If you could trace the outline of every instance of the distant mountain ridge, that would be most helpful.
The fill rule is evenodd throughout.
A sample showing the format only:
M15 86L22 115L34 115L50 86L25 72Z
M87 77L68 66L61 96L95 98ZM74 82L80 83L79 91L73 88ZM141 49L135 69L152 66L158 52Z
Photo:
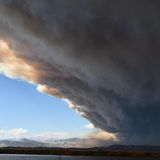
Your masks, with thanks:
M0 147L47 147L47 144L45 143L32 140L26 139L22 139L20 140L1 140L0 143Z
M44 142L37 141L28 139L12 140L0 140L0 147L61 147L68 148L68 147L72 148L76 147L77 144L79 144L83 143L84 140L79 138L72 138L68 139L64 139L56 140L51 140Z
M107 148L107 149L112 150L115 151L113 150L128 151L160 151L160 146L146 145L113 145L105 148Z
M69 138L71 139L66 139L54 140L45 142L41 142L33 140L28 139L14 140L0 140L0 147L47 147L52 148L50 147L57 148L55 147L66 148L76 148L76 145L84 142L85 141L84 139L76 138ZM86 148L82 148L80 149L88 150L92 150L99 151L97 150L103 151L107 150L112 151L146 151L160 152L160 146L144 145L110 145L112 146L102 147L98 147Z

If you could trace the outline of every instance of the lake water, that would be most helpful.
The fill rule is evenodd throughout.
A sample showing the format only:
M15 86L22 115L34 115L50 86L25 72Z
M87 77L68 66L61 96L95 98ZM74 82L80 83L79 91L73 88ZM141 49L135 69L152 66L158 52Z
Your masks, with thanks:
M38 156L28 155L30 156L26 155L0 155L0 160L57 160L60 158L57 156ZM119 158L117 157L115 158L111 157L113 158L107 157L76 157L66 156L62 156L61 159L64 160L153 160L155 159L147 158L149 159L145 158Z

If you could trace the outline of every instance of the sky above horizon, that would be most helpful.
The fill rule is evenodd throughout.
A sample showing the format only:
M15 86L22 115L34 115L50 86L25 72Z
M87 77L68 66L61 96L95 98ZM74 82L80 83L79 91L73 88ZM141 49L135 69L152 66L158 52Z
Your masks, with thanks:
M66 137L74 137L89 134L95 133L98 140L94 146L100 144L104 146L109 143L117 143L117 139L121 144L160 145L160 129L159 125L160 119L160 54L160 24L159 20L160 16L160 3L151 1L138 1L132 0L116 1L105 0L101 2L97 0L78 1L70 0L0 0L0 73L12 79L1 76L0 81L1 90L0 97L0 122L1 124L0 137L20 137L24 136L31 137L53 137L57 136ZM11 80L15 78L20 80Z
M0 84L1 88L0 97L1 97L0 104L0 126L1 130L0 132L1 138L23 138L21 137L30 138L28 132L34 134L34 136L46 133L50 133L49 137L58 138L65 138L86 134L91 131L90 126L86 127L89 123L89 121L80 116L76 111L68 107L68 104L64 100L41 93L36 90L36 85L33 85L21 80L13 79L8 78L0 74Z

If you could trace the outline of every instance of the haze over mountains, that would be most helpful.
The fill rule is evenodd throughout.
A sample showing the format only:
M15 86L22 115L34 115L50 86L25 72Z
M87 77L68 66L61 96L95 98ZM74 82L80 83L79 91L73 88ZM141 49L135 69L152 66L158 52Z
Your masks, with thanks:
M106 141L103 142L103 140L100 141L99 139L91 138L78 138L74 137L76 138L60 139L55 139L42 141L30 139L15 139L1 140L0 143L0 147L56 147L73 148L86 148L97 147L101 147L106 146ZM108 146L112 144L108 142Z
M33 140L28 139L14 140L1 140L0 143L0 147L28 147L26 148L35 147L54 148L58 147L63 148L82 148L79 146L83 144L81 143L85 143L86 140L85 139L75 138L71 138L69 139L65 139L53 140L49 142L41 142ZM104 151L106 150L111 151L138 151L155 152L160 151L160 146L144 145L120 145L116 144L118 145L113 145L97 147L96 146L92 148L89 147L88 149L91 149L97 151L97 150ZM86 148L87 150L87 147Z
M45 143L40 142L27 139L24 139L20 140L1 140L0 143L0 147L45 147Z
M13 140L1 140L0 143L0 147L74 147L78 146L78 147L83 143L84 139L76 138L72 138L70 139L65 139L55 140L43 142L27 139Z

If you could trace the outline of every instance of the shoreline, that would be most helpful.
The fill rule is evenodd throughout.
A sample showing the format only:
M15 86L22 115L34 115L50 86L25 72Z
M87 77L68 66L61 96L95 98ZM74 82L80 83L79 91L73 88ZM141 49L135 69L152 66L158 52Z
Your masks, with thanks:
M160 158L160 152L156 152L138 151L116 151L104 150L92 149L74 148L51 148L35 147L31 148L19 147L2 147L4 148L0 148L0 154L14 154L21 155L19 154L28 155L54 155L71 156L89 156L106 157L131 157L135 158L139 157L156 158Z

